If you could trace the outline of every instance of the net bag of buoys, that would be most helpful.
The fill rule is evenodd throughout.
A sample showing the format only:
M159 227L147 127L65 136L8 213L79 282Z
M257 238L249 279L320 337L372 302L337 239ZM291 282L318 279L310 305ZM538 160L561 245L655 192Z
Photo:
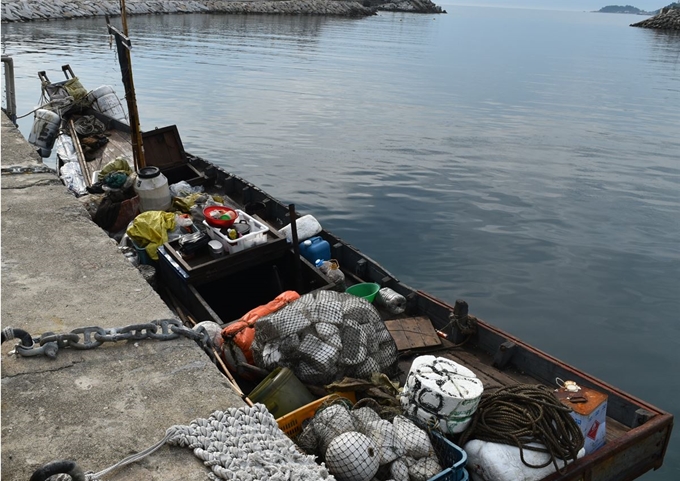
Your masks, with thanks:
M371 407L352 407L345 400L340 399L327 403L320 408L312 419L307 422L296 443L309 454L317 455L325 464L330 473L339 481L359 481L384 480L407 481L425 481L440 473L443 469L438 459L428 433L406 417L399 415L394 416L391 420L385 419Z
M346 377L367 379L376 371L392 376L397 372L397 348L377 309L364 299L349 294L323 290L306 294L278 311L258 319L255 328L255 338L251 347L255 364L259 367L270 371L279 366L287 367L305 384L324 385Z

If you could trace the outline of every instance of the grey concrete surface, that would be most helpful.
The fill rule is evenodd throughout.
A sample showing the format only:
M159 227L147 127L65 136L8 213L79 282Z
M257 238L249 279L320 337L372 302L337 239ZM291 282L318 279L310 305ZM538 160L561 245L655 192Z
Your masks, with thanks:
M203 351L191 340L107 343L88 352L62 348L54 361L45 357L25 358L9 354L17 341L4 342L1 351L1 478L5 481L26 481L38 467L58 459L72 459L86 471L99 471L161 440L170 426L188 424L195 418L207 417L215 410L244 405ZM52 173L11 174L3 172L7 167L41 165L32 148L2 113L1 160L3 170L0 195L1 245L1 327L21 328L36 336L46 332L65 333L79 327L94 326L109 328L173 317L172 313L139 272L119 252L114 242L90 220L88 213ZM187 448L165 446L141 462L124 467L106 480L205 480L209 471Z

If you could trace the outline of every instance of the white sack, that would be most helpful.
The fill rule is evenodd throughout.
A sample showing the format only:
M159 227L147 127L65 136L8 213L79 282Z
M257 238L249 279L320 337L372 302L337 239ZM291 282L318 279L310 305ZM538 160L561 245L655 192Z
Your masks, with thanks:
M477 440L472 440L465 445L464 449L467 454L467 461L466 468L471 477L472 481L538 481L556 471L553 463L543 468L530 468L523 463L520 457L520 449L514 446ZM524 458L530 465L542 465L550 458L550 454L524 449ZM585 454L583 447L576 456L581 459ZM562 468L566 463L561 460L556 460Z

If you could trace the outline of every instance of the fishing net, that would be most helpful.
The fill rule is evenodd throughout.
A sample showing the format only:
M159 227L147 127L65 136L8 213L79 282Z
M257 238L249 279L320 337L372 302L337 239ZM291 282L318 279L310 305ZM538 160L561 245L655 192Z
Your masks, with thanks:
M270 371L279 366L289 367L302 382L315 385L323 385L347 377L367 379L375 372L380 372L393 376L397 370L397 351L395 343L376 309L364 299L349 294L323 290L307 294L276 312L257 320L255 338L251 348L256 366Z
M302 432L296 440L299 447L309 454L314 454L324 461L330 473L340 481L368 481L373 480L384 481L390 479L397 481L426 481L443 470L438 459L428 433L404 416L394 414L392 409L382 407L376 403L357 403L352 407L348 401L339 397L325 403L317 411L314 417L304 423Z

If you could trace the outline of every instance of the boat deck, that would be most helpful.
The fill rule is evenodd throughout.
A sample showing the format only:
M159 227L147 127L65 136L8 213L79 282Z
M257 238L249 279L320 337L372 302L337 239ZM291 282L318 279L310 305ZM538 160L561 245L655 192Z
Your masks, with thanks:
M76 150L83 176L87 186L92 186L94 173L102 170L104 166L120 157L126 158L131 167L134 171L130 131L125 129L125 125L111 119L104 124L107 128L103 135L108 139L107 143L98 149L92 151L90 155L86 155L80 142L74 141L73 143ZM75 122L81 115L75 115L68 120L66 125L68 134L75 140L79 138L75 126ZM101 119L105 117L98 117Z

